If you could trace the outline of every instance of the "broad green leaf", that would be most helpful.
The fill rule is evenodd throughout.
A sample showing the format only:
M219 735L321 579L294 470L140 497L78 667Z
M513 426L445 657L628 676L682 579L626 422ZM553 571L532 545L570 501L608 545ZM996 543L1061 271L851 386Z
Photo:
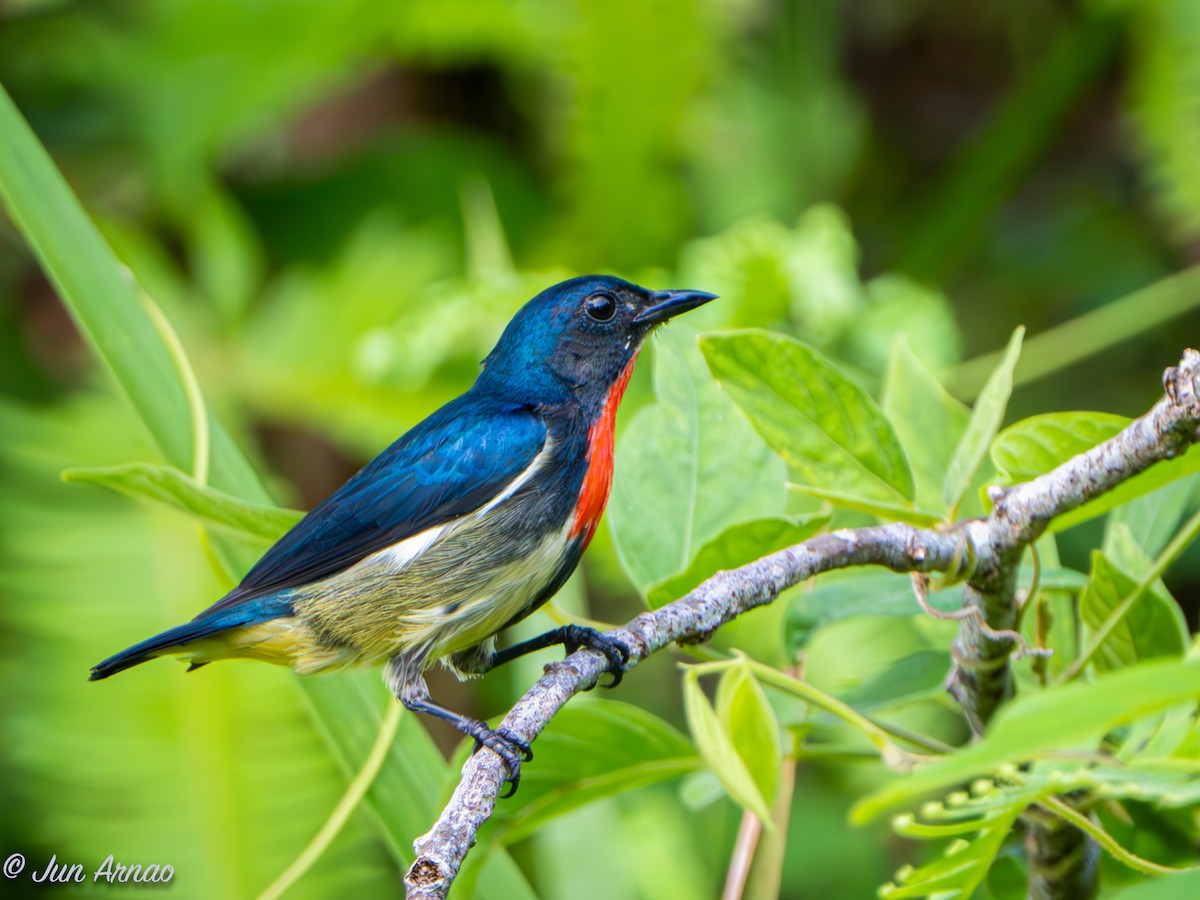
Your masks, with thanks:
M1198 705L1194 702L1189 702L1168 710L1156 717L1140 720L1126 729L1124 740L1113 754L1115 758L1124 761L1136 760L1142 762L1159 758L1176 756L1186 759L1197 760L1196 749L1191 740L1197 726L1196 713Z
M813 349L787 336L755 330L704 336L700 343L710 369L771 447L781 454L800 483L870 499L902 504L914 498L913 475L895 432L871 397Z
M1193 900L1200 895L1200 872L1193 871L1162 878L1152 878L1134 885L1118 889L1110 895L1111 900Z
M693 333L680 325L661 333L654 345L655 403L639 410L624 430L616 448L614 481L608 519L621 561L635 584L642 590L685 569L701 547L733 524L783 513L786 500L786 474L784 464L758 437L728 397L716 385L700 360Z
M905 337L901 335L894 341L883 389L882 408L895 430L913 469L917 504L943 513L947 508L942 489L954 453L966 429L971 414L967 407L950 395L911 350Z
M1140 580L1150 575L1155 570L1155 562L1138 543L1128 525L1121 520L1113 521L1106 522L1104 547L1101 551L1107 560L1128 577ZM1166 592L1160 581L1159 587Z
M705 768L686 777L681 784L678 792L680 801L687 810L694 812L704 809L727 795L719 780L709 769Z
M1188 644L1188 634L1182 611L1160 582L1140 591L1138 580L1123 571L1100 550L1092 553L1092 575L1080 601L1080 615L1092 639L1102 631L1107 634L1090 660L1099 672L1135 665L1144 660L1165 656L1182 656ZM1133 538L1124 538L1131 545Z
M1003 422L1012 389L1013 372L1019 357L1024 331L1024 327L1018 327L1011 337L1003 358L986 382L975 403L965 430L950 461L943 484L943 500L952 511L959 505L974 479L987 454L988 448Z
M951 755L929 763L859 801L851 812L853 820L863 822L890 808L915 801L924 794L994 772L1007 763L1023 762L1055 750L1093 749L1102 736L1115 727L1200 697L1200 665L1171 661L1154 661L1103 675L1088 683L1075 682L1050 690L1018 697L1000 709L982 740Z
M600 699L573 703L559 712L536 742L536 762L523 767L521 789L510 801L497 805L493 820L494 838L507 845L519 841L548 822L588 803L639 787L681 777L697 770L702 764L694 746L678 730L660 718L634 705Z
M945 677L951 666L949 644L957 623L910 616L902 619L867 615L832 623L819 631L808 646L805 658L805 680L813 686L859 709L894 705L936 697L942 693ZM914 598L911 609L919 616L920 611Z
M774 712L761 686L745 665L731 667L723 673L718 683L716 698L716 710L718 719L757 787L760 794L769 805L773 803L778 789L782 765L779 726Z
M1146 556L1155 557L1165 548L1178 528L1200 485L1200 475L1192 475L1129 501L1116 508L1107 520L1103 550L1111 557L1114 551L1113 541L1115 532L1121 528L1127 529L1129 535Z
M790 602L787 623L788 645L796 650L806 646L816 631L825 625L855 616L882 616L903 617L924 615L915 596L910 576L875 568L846 572L831 572L820 576L812 588L793 594ZM1076 571L1059 567L1047 567L1042 569L1039 581L1041 590L1080 591L1087 583L1087 577ZM962 607L962 586L957 586L931 591L928 600L932 607L943 612L952 612ZM1018 587L1027 588L1033 583L1031 566L1024 566L1019 574Z
M249 503L222 491L200 484L185 473L173 467L144 463L134 463L112 467L67 469L63 473L63 480L95 484L133 496L157 501L214 525L220 526L250 537L272 542L278 539L303 517L303 513L271 506Z
M687 671L683 683L685 714L696 746L708 767L717 777L734 800L759 818L765 828L772 828L768 799L764 797L729 735L706 698L694 671Z
M1106 413L1090 412L1066 412L1035 416L1016 423L1003 431L992 445L992 458L1008 483L1025 482L1052 470L1069 459L1114 436L1130 423L1131 419ZM1186 453L1171 460L1161 461L1086 504L1054 519L1048 528L1053 532L1060 531L1100 515L1181 478L1200 472L1200 453L1193 447Z
M1130 423L1130 419L1113 414L1093 412L1059 412L1030 417L1014 424L998 435L991 449L991 456L997 467L1008 483L1024 482L1050 471L1067 460L1114 436Z
M929 510L917 508L909 504L867 499L857 495L801 484L789 484L790 489L830 504L838 508L866 513L887 521L899 521L921 526L935 525L944 520L942 516Z
M781 517L753 520L732 526L701 547L684 571L650 587L646 594L648 604L654 609L683 596L718 571L733 569L747 564L761 557L801 542L816 534L828 521L828 517L812 515L794 519Z

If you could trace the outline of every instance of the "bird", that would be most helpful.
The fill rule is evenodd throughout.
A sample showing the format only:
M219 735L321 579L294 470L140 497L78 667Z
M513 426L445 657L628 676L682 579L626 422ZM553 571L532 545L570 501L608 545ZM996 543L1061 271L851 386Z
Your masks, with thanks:
M430 696L424 673L439 660L461 678L475 677L531 651L562 644L568 654L586 646L604 654L615 687L629 658L629 647L590 628L569 624L497 651L496 636L546 603L567 581L596 532L612 486L615 417L643 343L656 327L717 297L699 290L652 291L611 275L590 275L552 285L528 301L509 322L470 389L407 431L283 535L230 592L190 621L137 643L92 667L90 680L100 680L161 655L181 655L192 670L223 658L252 658L289 666L301 674L383 664L385 683L406 709L440 718L503 759L510 796L519 784L521 763L533 759L530 746L516 735L445 708Z

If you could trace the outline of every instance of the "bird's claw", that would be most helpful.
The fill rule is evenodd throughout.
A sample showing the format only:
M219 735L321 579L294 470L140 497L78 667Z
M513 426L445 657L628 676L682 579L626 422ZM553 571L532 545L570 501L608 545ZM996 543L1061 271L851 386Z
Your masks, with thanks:
M475 740L472 756L482 747L486 747L496 753L504 763L508 773L503 782L510 785L509 790L500 796L501 800L515 795L521 776L520 768L522 762L530 762L533 758L532 750L529 744L506 729L492 729L479 721L468 734Z
M614 688L621 683L625 666L630 660L630 650L624 643L588 627L571 625L567 627L565 644L567 656L584 647L600 652L608 662L607 671L612 675L612 679L605 687Z

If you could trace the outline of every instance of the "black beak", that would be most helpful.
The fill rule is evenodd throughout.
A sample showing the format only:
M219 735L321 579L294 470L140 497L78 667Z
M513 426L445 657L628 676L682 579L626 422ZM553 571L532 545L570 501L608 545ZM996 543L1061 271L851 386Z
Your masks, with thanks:
M716 298L717 295L707 292L690 290L657 291L650 296L654 303L636 316L632 321L639 324L655 325L663 323L674 316L696 308Z

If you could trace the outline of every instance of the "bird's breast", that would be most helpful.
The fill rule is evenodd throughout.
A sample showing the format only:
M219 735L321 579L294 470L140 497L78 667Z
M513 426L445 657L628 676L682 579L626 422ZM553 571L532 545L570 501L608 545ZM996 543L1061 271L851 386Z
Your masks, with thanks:
M592 422L588 432L588 462L569 533L572 538L582 536L584 548L591 541L607 503L612 485L614 433L616 413L628 385L636 359L636 353L611 387L599 416Z

